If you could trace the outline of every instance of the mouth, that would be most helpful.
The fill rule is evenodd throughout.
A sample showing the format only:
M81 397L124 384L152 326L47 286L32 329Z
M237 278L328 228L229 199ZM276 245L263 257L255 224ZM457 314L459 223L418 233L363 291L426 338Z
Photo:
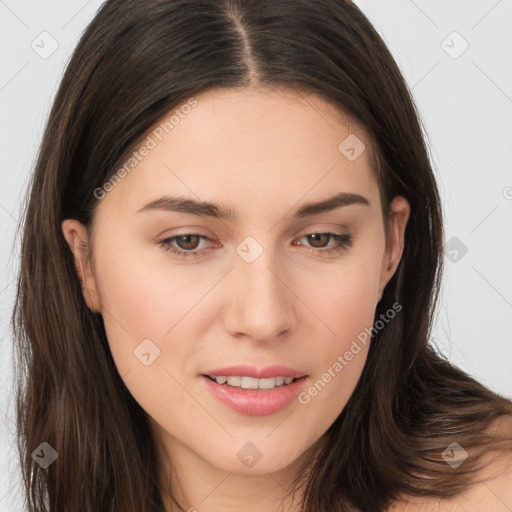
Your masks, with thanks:
M212 396L225 406L244 415L259 416L272 415L290 406L304 387L309 377L306 373L282 366L276 365L260 369L249 366L244 365L208 371L199 375Z
M203 376L220 385L251 390L271 390L280 387L286 386L298 380L298 378L280 376L265 378L257 378L246 376L221 376L203 375Z

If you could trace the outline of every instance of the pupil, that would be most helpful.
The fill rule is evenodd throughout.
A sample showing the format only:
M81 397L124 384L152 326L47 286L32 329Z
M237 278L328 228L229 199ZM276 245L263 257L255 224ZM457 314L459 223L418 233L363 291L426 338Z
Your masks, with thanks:
M325 234L321 233L316 233L311 235L310 236L310 242L313 247L325 247L325 243L322 244L321 241L322 237L324 237L324 242L327 242L330 235ZM319 240L320 244L318 245Z
M199 236L197 235L184 235L177 238L176 241L178 245L181 249L192 250L196 248L197 248L197 244L199 240ZM191 241L192 238L192 243Z

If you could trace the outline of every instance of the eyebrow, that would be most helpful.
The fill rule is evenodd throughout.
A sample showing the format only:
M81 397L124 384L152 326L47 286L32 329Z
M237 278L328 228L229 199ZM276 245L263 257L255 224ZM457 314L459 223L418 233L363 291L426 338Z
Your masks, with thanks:
M158 210L170 211L193 214L200 216L206 216L222 220L231 221L237 220L238 216L235 210L214 203L199 201L192 199L175 196L163 196L144 205L137 213L142 212ZM317 202L308 203L299 208L293 217L301 218L334 210L343 207L356 204L370 206L369 200L359 194L342 192L330 198Z

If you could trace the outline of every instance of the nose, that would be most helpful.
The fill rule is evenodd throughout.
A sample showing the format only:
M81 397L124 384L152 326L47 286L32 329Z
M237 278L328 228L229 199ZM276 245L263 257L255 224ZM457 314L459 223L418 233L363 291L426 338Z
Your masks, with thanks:
M230 274L228 289L229 300L224 313L224 321L226 330L233 336L249 338L261 342L274 340L280 334L293 328L295 317L294 295L287 286L287 277L285 272L277 267L275 261L269 257L268 251L264 251L262 255L254 262L248 263L237 257L234 268Z

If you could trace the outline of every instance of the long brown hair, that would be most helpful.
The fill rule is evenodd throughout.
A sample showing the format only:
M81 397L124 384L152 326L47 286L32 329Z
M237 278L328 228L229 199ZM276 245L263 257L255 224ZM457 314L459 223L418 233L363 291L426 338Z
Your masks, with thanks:
M84 301L72 254L61 232L61 220L74 217L90 228L98 200L94 192L111 178L146 132L166 113L200 92L213 88L251 86L272 88L283 85L322 96L361 125L374 141L376 176L386 220L392 198L402 194L412 206L402 259L377 308L376 319L396 302L403 306L399 315L372 336L367 362L354 393L295 482L304 489L304 512L346 511L350 505L364 512L380 510L401 494L447 497L463 491L467 486L492 438L485 433L497 417L512 413L512 402L495 394L440 356L429 343L442 274L444 236L440 200L418 115L402 75L384 43L357 5L341 0L107 0L80 39L65 72L44 132L24 214L21 266L12 320L17 350L17 410L19 449L29 510L33 512L164 511L158 475L162 468L146 415L124 385L110 353L101 315L91 311ZM442 452L455 441L471 454L457 469L444 462ZM58 459L45 470L31 455L45 441L58 453Z

